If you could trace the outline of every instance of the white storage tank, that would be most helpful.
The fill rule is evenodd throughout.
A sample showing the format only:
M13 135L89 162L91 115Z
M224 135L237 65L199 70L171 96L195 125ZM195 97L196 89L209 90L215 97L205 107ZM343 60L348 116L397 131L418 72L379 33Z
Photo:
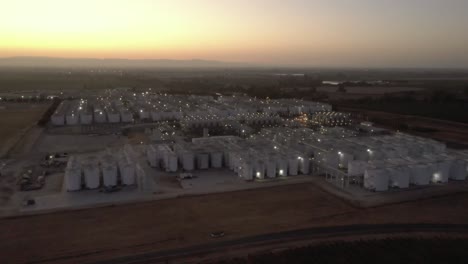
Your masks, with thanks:
M71 168L65 170L65 177L66 187L67 191L77 191L81 189L81 170L77 168Z
M410 166L410 182L411 184L420 185L427 185L431 182L432 174L430 173L427 165L419 164L416 165L414 165Z
M364 187L367 189L377 191L386 191L388 190L389 180L389 176L385 169L366 169L365 173L364 174Z
M182 158L182 165L184 170L187 171L191 171L195 169L195 156L193 153L189 152L185 152L181 154Z
M222 166L222 161L223 153L219 151L215 151L210 153L211 167L214 168L221 168Z
M432 182L437 183L447 183L449 178L451 163L451 161L439 161L441 162L437 162L437 168L435 172L433 173Z
M338 151L339 163L339 167L342 168L348 168L348 162L354 160L354 156L351 154L347 152L343 151Z
M152 145L148 145L146 151L147 155L147 159L150 166L154 168L160 167L159 166L159 162L156 147Z
M463 160L457 160L453 162L450 171L450 179L457 180L465 180L467 177L467 169L466 171L467 163Z
M208 169L209 167L209 154L207 153L199 153L196 155L197 165L197 169Z
M75 157L70 157L65 170L65 186L67 191L77 191L81 189L82 181L81 167L80 166L77 161Z
M392 187L405 188L409 188L410 178L410 172L408 167L402 167L387 169L388 174L389 172L390 186Z
M122 185L134 185L136 182L135 171L135 167L133 163L129 163L128 161L121 161L123 162L119 162L119 167Z
M300 156L302 157L299 160L299 172L304 175L308 175L310 171L310 166L311 160L309 158Z
M103 181L103 185L107 187L117 186L117 168L115 165L108 163L102 166Z
M53 114L51 117L51 121L53 125L57 126L61 126L65 125L65 115L61 114Z
M288 159L288 175L290 176L294 176L298 175L299 164L299 160L303 158L301 157L297 157L293 156Z
M176 172L178 169L178 158L176 154L172 152L170 152L166 154L166 162L165 166L166 172Z
M277 175L280 177L288 176L288 161L283 157L281 157L276 160Z
M73 112L66 114L66 121L67 125L78 125L79 121L79 115Z
M105 123L107 122L106 113L102 110L98 109L94 111L94 122L97 123Z
M271 178L275 178L276 176L276 171L277 173L276 166L276 161L272 159L269 159L266 163L266 177Z
M125 123L130 123L134 121L133 118L133 114L129 111L121 111L120 113L122 122Z
M244 162L240 164L239 165L239 174L244 180L249 181L253 180L254 178L253 167L251 162Z
M83 171L86 188L90 189L94 189L99 188L100 184L100 172L99 167L97 163L87 163L83 165Z
M92 124L93 119L93 115L90 113L85 111L81 111L79 115L81 125L82 124L83 124L87 125Z
M120 123L121 119L120 118L120 113L115 111L107 111L107 115L109 123Z
M254 164L254 170L253 168L255 178L258 179L264 179L265 177L265 163L261 160L257 160Z

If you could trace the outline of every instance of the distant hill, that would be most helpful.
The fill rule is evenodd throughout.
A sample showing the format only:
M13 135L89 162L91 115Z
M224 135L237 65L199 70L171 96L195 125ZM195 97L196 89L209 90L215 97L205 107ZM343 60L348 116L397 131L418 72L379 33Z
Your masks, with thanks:
M106 68L119 68L123 67L128 68L210 68L233 67L244 67L248 66L247 64L206 60L199 59L185 60L157 59L145 59L141 60L123 59L104 59L82 58L65 58L43 57L11 57L7 58L0 58L0 67L75 67Z

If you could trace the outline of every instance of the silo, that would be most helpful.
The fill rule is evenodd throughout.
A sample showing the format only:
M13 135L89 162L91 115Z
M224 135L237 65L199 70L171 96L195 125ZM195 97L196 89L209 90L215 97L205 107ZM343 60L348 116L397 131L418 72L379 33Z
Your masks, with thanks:
M117 166L116 168L115 164L107 163L101 166L103 177L103 185L107 187L117 186Z
M77 191L81 189L81 169L77 168L67 168L65 171L65 179L66 187L67 191Z
M266 177L271 178L275 178L276 176L276 161L273 159L268 159L266 163Z
M288 160L288 175L290 176L294 176L298 175L299 164L299 160L304 158L300 157L299 157L292 155Z
M222 161L223 153L220 151L212 151L214 152L210 152L210 156L211 166L213 168L221 168L222 166Z
M176 154L172 152L167 152L166 158L167 162L165 166L166 172L176 172L178 169L178 159Z
M389 169L386 170L389 174L390 186L392 187L405 188L409 188L410 178L410 172L408 167L403 166L399 167Z
M97 123L106 123L107 121L106 114L102 109L96 108L95 107L94 116L94 122Z
M195 156L192 152L183 152L181 156L182 156L182 165L184 170L186 171L190 171L194 170Z
M158 167L157 156L156 152L156 148L152 145L148 145L146 150L147 158L148 162L151 167Z
M116 163L114 159L111 155L106 155L102 157L101 162L101 167L103 178L103 185L107 187L114 186L118 185L117 184L117 167Z
M75 157L70 157L65 170L65 183L67 191L76 191L81 189L82 181L81 168L77 161Z
M386 191L388 190L389 180L389 176L385 169L366 169L365 173L364 174L364 187L371 190L378 191Z
M122 110L121 112L120 110L121 120L124 123L129 123L133 122L133 115L130 111L126 110Z
M467 173L466 169L467 163L463 160L457 160L453 162L450 171L450 179L457 180L465 180L467 177Z
M253 180L254 179L253 168L252 163L249 161L245 162L241 162L243 163L239 164L239 174L244 180L249 181Z
M433 175L432 182L436 183L440 182L441 183L447 183L449 178L450 171L451 165L451 161L445 160L443 161L441 161L437 162L437 169L435 173Z
M427 185L430 183L432 174L429 173L428 166L426 165L420 164L416 164L418 165L414 165L410 166L410 182L411 184L420 185Z
M342 168L348 168L348 162L354 160L354 158L353 154L349 151L338 151L339 163L339 167Z
M81 111L79 116L80 120L80 123L83 124L87 125L88 124L92 124L93 117L91 113L85 111Z
M122 161L120 162L119 163L119 168L121 179L122 184L125 185L134 185L136 182L135 171L135 167L133 163L129 163L128 161Z
M107 113L107 115L109 123L120 123L121 119L120 118L120 113L117 111L112 110L108 110Z
M209 167L209 154L207 153L198 153L196 156L197 164L197 168L200 169L208 169Z
M276 165L277 171L278 176L281 177L288 176L288 162L286 158L282 156L278 158L276 161Z
M254 170L253 168L254 175L256 179L264 179L265 177L265 163L261 160L256 160L254 164Z
M88 162L83 165L83 169L84 177L86 188L91 189L95 189L99 187L100 185L100 173L98 164L94 162Z
M77 114L73 111L68 113L67 113L66 117L66 121L67 125L78 125L79 121L79 115Z
M306 158L301 157L301 159L299 161L299 172L304 175L308 175L310 171L310 166L311 160L309 158L305 157Z
M54 113L51 117L51 121L53 125L57 126L61 126L65 125L65 115L62 114L64 113Z

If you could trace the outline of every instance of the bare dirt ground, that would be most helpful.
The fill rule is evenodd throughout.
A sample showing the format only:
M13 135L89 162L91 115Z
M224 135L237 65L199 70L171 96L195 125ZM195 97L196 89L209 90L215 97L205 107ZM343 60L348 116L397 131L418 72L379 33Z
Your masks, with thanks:
M43 103L43 104L9 103L2 103L0 110L0 157L6 154L23 136L29 132L30 128L36 124L39 119L50 105Z
M145 252L184 247L192 245L217 241L210 237L210 232L222 230L227 235L219 240L229 240L246 236L312 227L359 224L404 223L468 223L468 193L372 208L358 209L321 190L313 184L299 184L263 189L189 197L135 204L12 218L0 219L0 254L6 263L42 262L65 263L79 263Z

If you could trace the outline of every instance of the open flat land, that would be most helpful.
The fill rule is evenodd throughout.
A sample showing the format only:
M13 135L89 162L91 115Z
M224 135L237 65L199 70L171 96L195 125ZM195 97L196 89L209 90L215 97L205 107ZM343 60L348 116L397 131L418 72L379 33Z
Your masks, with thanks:
M6 154L11 147L26 133L29 128L35 125L49 106L48 104L16 103L0 103L0 110L0 157Z
M234 239L247 236L312 227L359 224L408 223L434 223L463 224L468 222L468 194L460 194L437 198L364 209L355 208L312 184L299 184L263 189L188 197L174 199L74 211L67 211L48 214L0 219L0 250L3 261L7 263L42 262L65 263L79 263L139 253L177 248L198 244ZM210 232L223 230L227 235L217 240L210 238Z

